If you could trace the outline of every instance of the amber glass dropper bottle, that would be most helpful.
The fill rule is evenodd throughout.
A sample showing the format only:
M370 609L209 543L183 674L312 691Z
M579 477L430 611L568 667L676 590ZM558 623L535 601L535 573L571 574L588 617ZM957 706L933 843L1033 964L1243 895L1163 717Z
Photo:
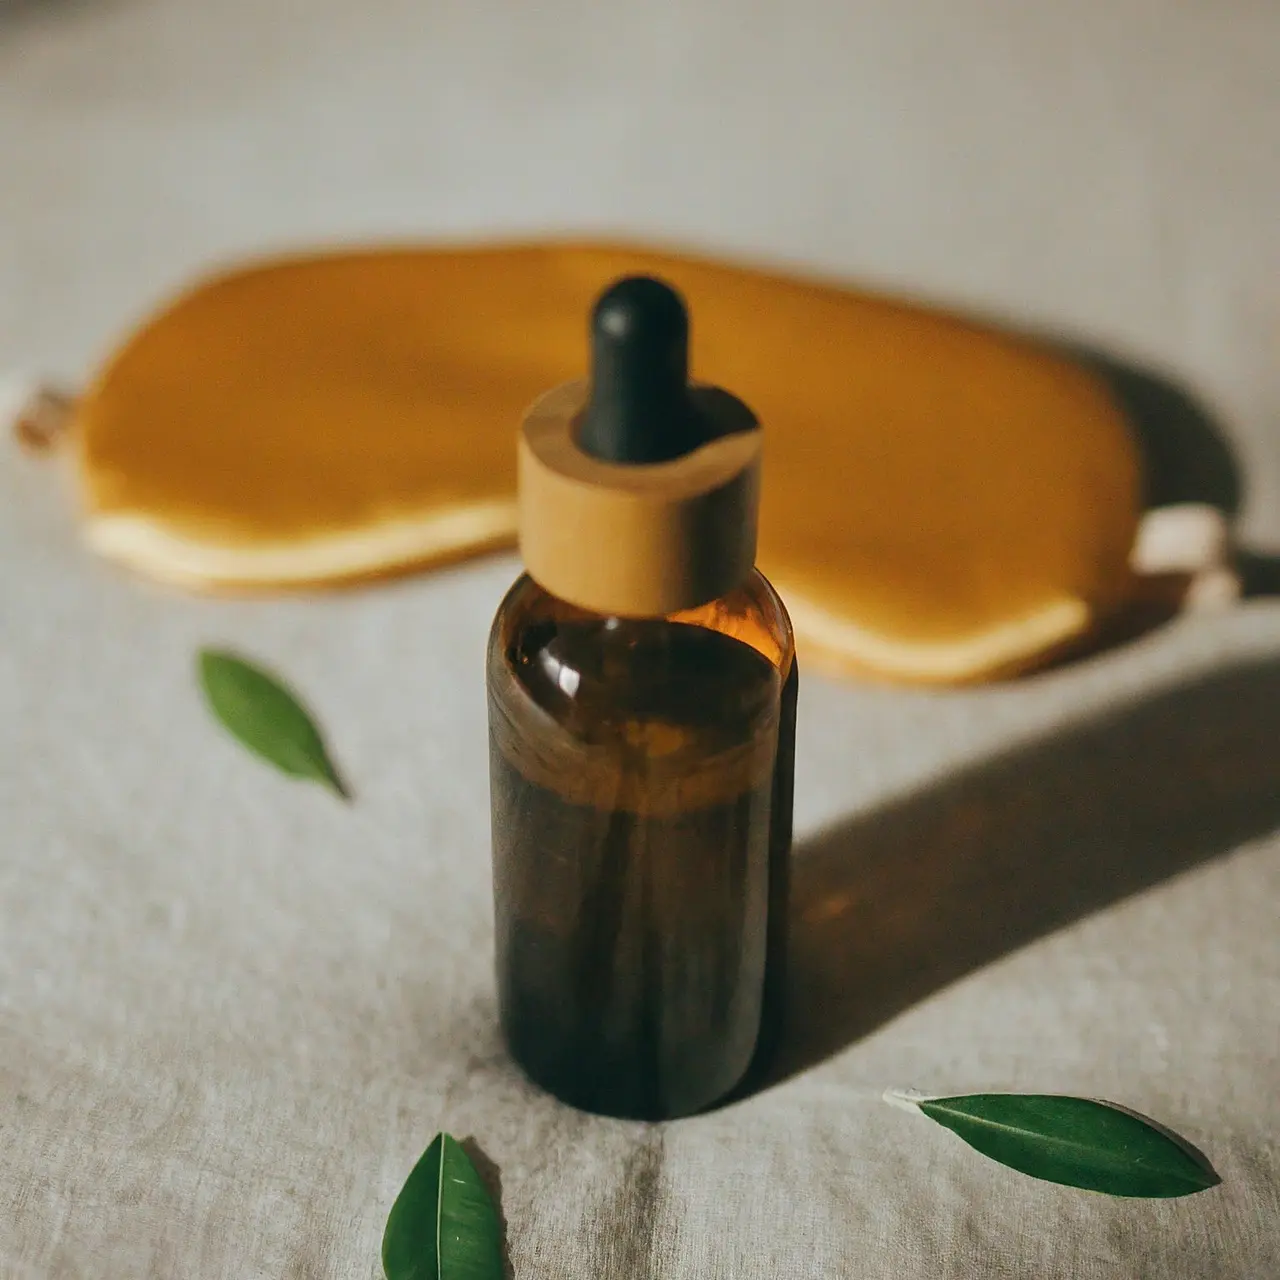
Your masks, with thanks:
M754 567L761 431L749 409L727 392L688 381L688 317L681 297L661 281L634 276L616 283L596 303L591 323L591 379L549 392L528 413L519 440L521 548L527 571L508 592L494 620L487 654L498 991L502 1024L512 1054L531 1079L573 1106L616 1116L661 1119L698 1112L730 1094L766 1058L780 1027L791 821L796 671L790 622L779 596Z

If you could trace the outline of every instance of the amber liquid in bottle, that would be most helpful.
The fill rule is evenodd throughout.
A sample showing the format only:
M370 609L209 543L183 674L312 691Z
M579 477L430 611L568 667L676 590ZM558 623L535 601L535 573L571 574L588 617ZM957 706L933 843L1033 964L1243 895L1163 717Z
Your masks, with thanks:
M776 593L758 573L732 595L685 613L650 619L607 618L571 607L524 576L512 587L494 622L488 654L498 986L502 1025L512 1053L532 1080L579 1109L653 1120L696 1112L722 1099L762 1066L780 1031L790 836L796 672L789 621Z

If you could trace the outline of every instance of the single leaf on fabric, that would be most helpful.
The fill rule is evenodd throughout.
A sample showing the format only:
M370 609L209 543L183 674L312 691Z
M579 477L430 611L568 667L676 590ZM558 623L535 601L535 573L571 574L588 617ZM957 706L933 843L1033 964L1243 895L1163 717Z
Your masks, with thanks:
M1152 1121L1115 1105L1095 1100L1054 1095L980 1094L950 1097L909 1099L927 1116L947 1128L984 1155L1031 1177L1121 1197L1170 1198L1192 1194L1217 1185L1221 1179L1207 1162L1182 1141Z
M214 715L243 745L288 775L320 782L344 798L350 797L331 760L320 732L297 698L274 677L232 653L206 649L199 654L199 677L207 702Z
M488 1191L467 1154L453 1137L443 1132L437 1135L408 1177L389 1214L382 1243L382 1263L387 1280L504 1280L500 1223Z

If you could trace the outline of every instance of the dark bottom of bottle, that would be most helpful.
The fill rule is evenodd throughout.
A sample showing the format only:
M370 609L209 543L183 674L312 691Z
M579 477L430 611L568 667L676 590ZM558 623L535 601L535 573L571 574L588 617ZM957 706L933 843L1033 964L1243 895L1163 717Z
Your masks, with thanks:
M581 1110L651 1120L702 1111L730 1093L748 1072L760 1042L766 990L770 784L766 782L723 804L660 818L576 805L524 778L505 759L494 760L494 793L498 803L498 982L503 1029L513 1055L534 1082Z
M593 1045L585 1060L576 1056L564 1045L552 1041L539 1021L516 1010L503 1013L502 1028L509 1051L520 1070L531 1082L568 1105L585 1112L622 1119L655 1121L673 1117L657 1095L656 1081L647 1083L636 1079L633 1062L621 1057L611 1063L599 1053L599 1047Z
M720 1095L687 1112L674 1112L664 1103L656 1081L637 1082L631 1060L621 1059L611 1065L592 1051L580 1058L548 1038L543 1023L516 1010L502 1011L501 1026L508 1050L523 1075L532 1083L577 1110L613 1118L655 1122L708 1111L754 1092L768 1081L780 1038L780 1019L769 1017L762 1029L756 1052L743 1076Z

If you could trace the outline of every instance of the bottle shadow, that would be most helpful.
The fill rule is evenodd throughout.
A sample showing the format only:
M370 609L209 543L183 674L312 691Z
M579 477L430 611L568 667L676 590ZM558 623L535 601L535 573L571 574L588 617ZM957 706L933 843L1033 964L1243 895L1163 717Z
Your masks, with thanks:
M1099 719L977 765L916 794L836 826L800 843L794 855L788 985L788 1026L766 1086L818 1064L942 987L1049 932L1186 870L1280 825L1280 659L1246 663L1165 691Z

